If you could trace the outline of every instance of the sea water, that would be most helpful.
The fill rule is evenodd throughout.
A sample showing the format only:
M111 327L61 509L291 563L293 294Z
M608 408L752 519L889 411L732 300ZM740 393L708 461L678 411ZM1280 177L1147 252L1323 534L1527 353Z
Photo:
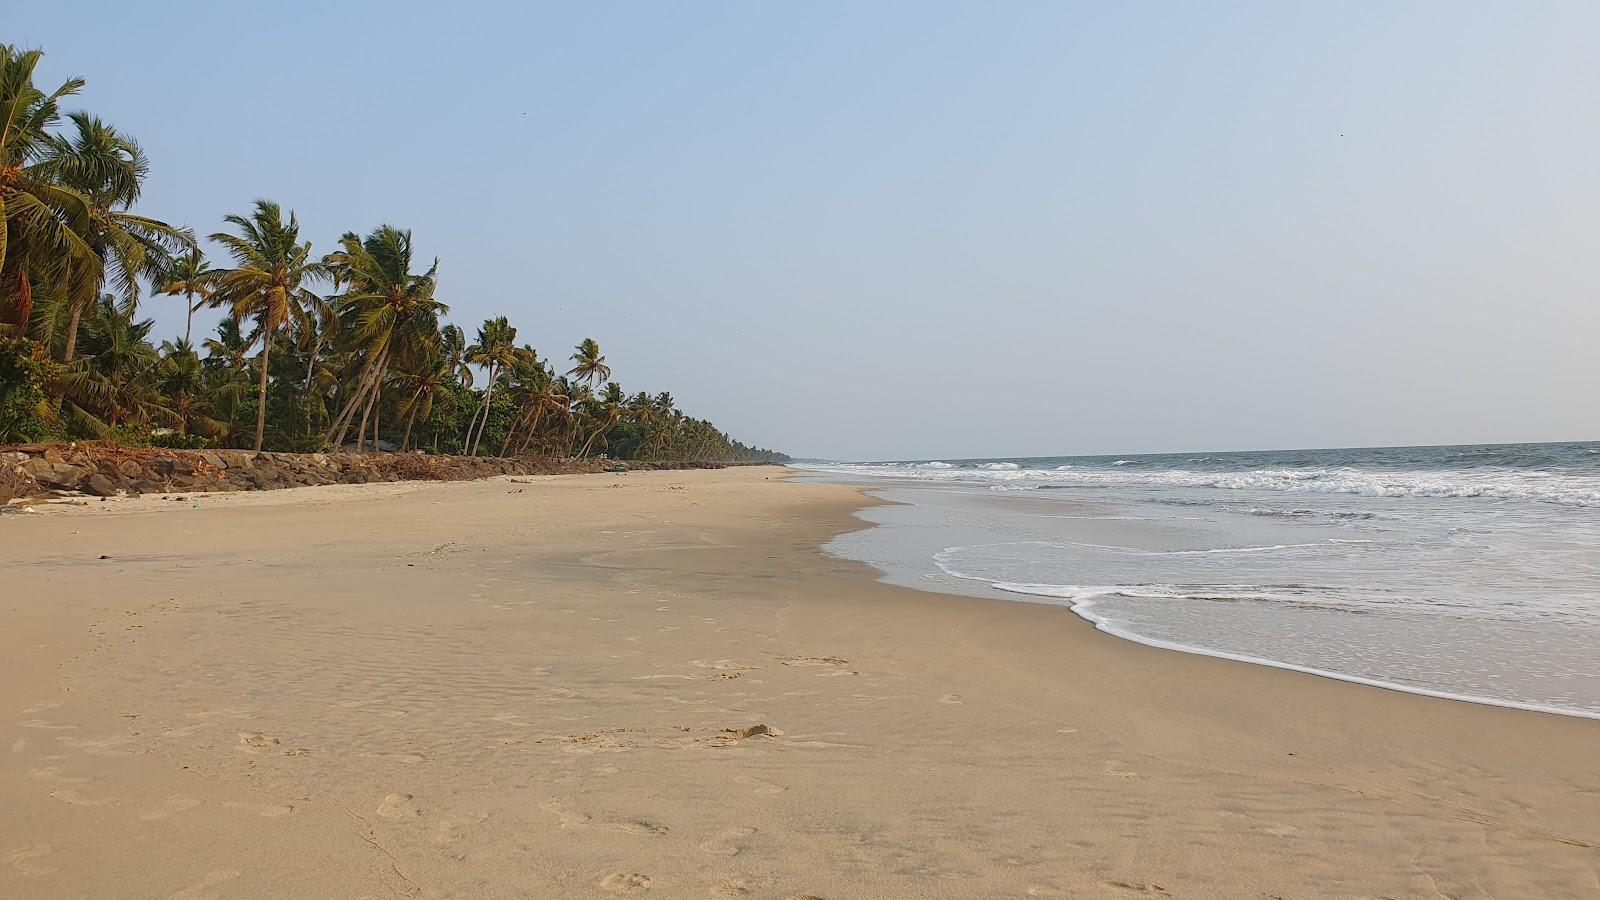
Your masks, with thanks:
M1109 633L1158 646L1222 656L1444 697L1600 717L1600 444L1594 443L1536 444L817 464L800 467L830 478L866 481L897 504L864 512L878 527L838 537L829 552L877 565L890 581L919 587L1064 605Z

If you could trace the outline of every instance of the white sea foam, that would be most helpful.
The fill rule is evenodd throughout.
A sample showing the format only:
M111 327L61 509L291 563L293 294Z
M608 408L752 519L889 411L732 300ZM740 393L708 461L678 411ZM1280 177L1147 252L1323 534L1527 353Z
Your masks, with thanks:
M955 467L952 464L941 461L931 461L918 464L915 468L926 469L950 469Z
M985 463L976 468L918 469L892 464L846 464L809 466L814 469L856 475L986 483L1000 490L1024 490L1057 487L1108 487L1208 488L1228 491L1249 490L1295 493L1347 494L1380 497L1475 498L1540 502L1582 507L1600 507L1600 482L1593 477L1505 468L1491 468L1455 471L1379 471L1350 468L1282 468L1219 472L1204 472L1180 469L1130 472L1119 468L1021 469L1017 463Z

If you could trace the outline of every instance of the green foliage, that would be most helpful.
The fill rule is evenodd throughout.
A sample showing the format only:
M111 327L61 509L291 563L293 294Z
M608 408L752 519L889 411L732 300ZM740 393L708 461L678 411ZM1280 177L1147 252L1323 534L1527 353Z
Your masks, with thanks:
M191 450L210 449L215 446L215 442L200 435L172 431L150 435L148 442L149 446L158 448Z
M263 199L248 214L225 216L225 229L209 236L226 254L228 266L213 266L194 242L193 233L133 212L150 165L137 141L88 112L74 112L63 124L59 102L84 87L76 78L47 93L32 84L40 53L0 45L0 274L0 333L18 336L0 340L0 441L89 438L172 448L225 446L307 451L353 442L358 449L376 442L430 452L725 461L787 458L734 441L707 421L686 416L668 393L624 393L597 341L587 337L574 347L566 373L517 340L518 330L504 315L484 320L471 344L463 328L442 322L449 308L437 298L439 260L416 272L411 231L385 224L364 233L346 231L333 251L316 255L293 212ZM152 320L139 314L139 298L144 289L185 299L185 335L154 345ZM229 310L214 333L191 342L192 313L201 304ZM333 294L319 296L311 287L331 280Z
M0 443L23 443L59 439L65 435L58 423L54 405L47 396L45 386L54 368L44 347L31 340L0 337Z

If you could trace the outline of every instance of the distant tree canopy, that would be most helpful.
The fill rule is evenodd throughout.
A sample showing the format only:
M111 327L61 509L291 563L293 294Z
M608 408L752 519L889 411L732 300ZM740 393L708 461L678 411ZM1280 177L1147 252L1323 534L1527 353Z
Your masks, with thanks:
M45 90L33 81L41 53L0 45L0 210L5 227L0 245L0 443L77 438L304 451L343 446L473 454L575 456L713 461L787 461L785 454L746 445L677 409L671 393L624 392L595 339L585 338L561 366L517 340L517 330L504 315L484 321L471 336L443 319L449 307L437 297L439 262L414 260L411 231L386 224L342 236L336 249L319 255L302 236L297 215L266 199L244 214L228 215L211 239L228 258L207 260L192 230L133 212L150 165L136 140L84 111L63 115L60 104L85 86L79 78ZM147 292L182 300L185 335L153 343L153 320L138 316ZM214 333L193 344L193 312L209 307L227 311Z

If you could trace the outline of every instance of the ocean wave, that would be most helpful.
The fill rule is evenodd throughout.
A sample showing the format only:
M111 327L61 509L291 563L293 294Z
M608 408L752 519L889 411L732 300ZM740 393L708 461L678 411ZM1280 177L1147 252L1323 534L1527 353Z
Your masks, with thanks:
M918 464L914 467L921 469L950 469L955 467L952 464L940 461L931 461Z
M1250 490L1293 493L1347 494L1376 497L1508 500L1600 508L1600 478L1587 475L1549 473L1505 468L1464 471L1375 471L1352 468L1274 468L1219 472L1204 472L1182 469L1131 471L1119 468L1023 469L1016 463L985 463L974 469L916 470L884 464L842 464L813 467L846 474L987 483L999 490L1023 490L1047 488L1200 488L1230 491Z

